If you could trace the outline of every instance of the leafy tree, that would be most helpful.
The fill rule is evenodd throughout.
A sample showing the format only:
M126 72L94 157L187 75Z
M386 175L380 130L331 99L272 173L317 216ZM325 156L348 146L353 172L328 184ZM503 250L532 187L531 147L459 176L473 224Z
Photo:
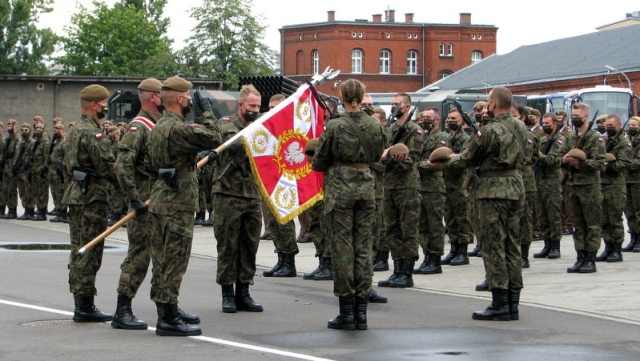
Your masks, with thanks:
M57 59L64 69L62 73L76 75L123 76L146 76L163 77L175 74L175 60L170 49L171 42L168 38L159 36L155 23L147 19L147 12L138 9L134 6L117 3L111 9L104 3L94 0L95 11L88 11L86 7L80 5L80 11L72 16L71 25L65 27L68 36L63 38L63 49L65 54ZM150 66L152 58L156 63Z
M268 48L264 41L265 26L260 25L265 22L262 16L256 17L252 15L252 0L203 0L200 6L191 9L191 17L199 22L193 30L193 34L187 41L187 45L179 54L180 71L183 76L198 77L204 77L222 80L224 90L237 90L239 76L272 75L276 56L276 52Z
M48 28L39 30L36 26L40 14L53 11L50 7L52 0L0 0L0 74L16 74L43 75L49 73L45 61L54 52L57 36Z
M162 17L167 0L121 0L121 4L125 7L132 6L138 10L143 11L146 19L154 23L158 31L159 36L166 34L170 21L168 18L162 18Z

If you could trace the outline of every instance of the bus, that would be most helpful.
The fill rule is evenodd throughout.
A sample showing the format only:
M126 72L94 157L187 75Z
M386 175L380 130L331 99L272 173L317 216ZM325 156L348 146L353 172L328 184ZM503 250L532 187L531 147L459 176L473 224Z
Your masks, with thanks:
M626 127L629 118L637 114L638 106L638 98L630 88L618 88L605 85L599 85L593 88L587 88L567 93L564 98L564 109L570 116L572 107L575 103L582 102L590 105L590 113L592 118L602 115L617 114L620 118Z
M561 93L556 93L544 95L527 95L526 105L531 108L537 109L543 115L546 113L551 112L555 113L556 112L564 109L564 104L565 96L569 93L565 92L559 92Z

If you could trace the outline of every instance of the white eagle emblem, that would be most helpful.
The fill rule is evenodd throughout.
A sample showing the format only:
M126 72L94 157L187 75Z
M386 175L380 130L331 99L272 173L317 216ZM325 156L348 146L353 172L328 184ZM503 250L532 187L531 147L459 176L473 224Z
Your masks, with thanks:
M284 153L286 162L287 162L291 165L299 164L305 161L305 155L301 146L299 142L291 142L288 146Z

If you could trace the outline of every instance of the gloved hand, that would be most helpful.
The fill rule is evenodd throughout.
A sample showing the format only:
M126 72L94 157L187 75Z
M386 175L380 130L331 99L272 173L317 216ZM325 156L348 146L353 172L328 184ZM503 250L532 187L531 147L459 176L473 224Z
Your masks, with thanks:
M62 175L62 165L63 164L59 163L57 164L56 165L56 174L58 175Z
M208 150L209 161L207 162L211 163L215 162L218 158L218 153L214 150L210 150L209 152Z
M141 199L137 198L138 199L135 199L130 202L132 206L135 210L136 212L136 216L140 216L147 212L148 210L148 206Z
M197 160L198 162L204 158L208 155L208 151L203 151L199 152L197 156Z
M15 165L13 165L12 168L12 174L15 176L19 175L18 174L18 168L17 164Z
M198 106L199 110L204 114L205 110L210 112L212 111L212 107L210 102L208 98L203 98L200 93L199 90L195 90L197 91L194 91L194 98L196 106Z
M47 177L48 167L46 164L45 167L44 165L40 172L40 177L44 179L45 178Z

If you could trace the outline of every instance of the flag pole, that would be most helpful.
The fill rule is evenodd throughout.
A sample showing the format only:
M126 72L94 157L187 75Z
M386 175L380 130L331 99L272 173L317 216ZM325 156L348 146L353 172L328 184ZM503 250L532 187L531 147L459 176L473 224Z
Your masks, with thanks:
M93 248L107 237L118 229L127 222L135 217L136 214L135 210L129 213L115 224L108 228L88 243L78 250L77 254L81 255ZM263 123L269 117L265 116L262 116L263 120L259 119L253 122L219 146L215 150L216 153L221 153L231 144L246 133L252 131ZM315 94L315 92L313 85L321 85L325 80L334 78L340 73L340 69L335 71L328 66L323 73L314 75L310 83L303 85L311 86ZM207 156L197 162L196 169L200 169L209 161L209 157ZM278 111L285 105L281 102L279 105L272 109L267 114ZM296 94L301 91L302 85L296 92ZM146 200L144 204L149 205L149 200Z

